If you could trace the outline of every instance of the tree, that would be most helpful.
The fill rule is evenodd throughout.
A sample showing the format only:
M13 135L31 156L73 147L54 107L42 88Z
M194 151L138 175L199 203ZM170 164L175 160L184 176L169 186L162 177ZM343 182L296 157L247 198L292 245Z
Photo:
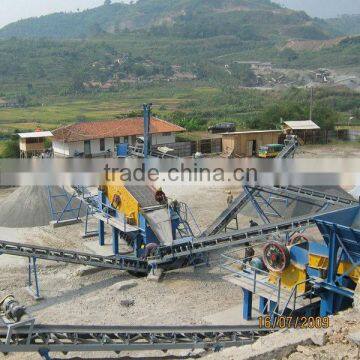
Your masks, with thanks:
M17 97L17 102L20 106L24 107L26 105L27 99L25 95L21 94L20 93Z
M280 56L285 59L289 62L291 62L297 59L298 57L298 55L296 51L290 48L286 48L280 52Z
M321 129L328 130L333 130L336 123L337 123L338 119L338 113L334 110L323 104L316 104L313 111L313 119L316 124L320 126Z
M5 158L18 158L20 157L20 153L19 144L18 140L12 139L5 142L3 151L2 152L2 157Z

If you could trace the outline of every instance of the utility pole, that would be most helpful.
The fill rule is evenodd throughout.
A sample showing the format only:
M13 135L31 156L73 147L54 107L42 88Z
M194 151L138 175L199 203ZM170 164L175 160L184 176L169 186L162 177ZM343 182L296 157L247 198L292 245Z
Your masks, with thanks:
M151 116L151 111L152 103L148 104L144 104L143 106L144 112L144 157L146 160L149 156L151 151L152 142L151 144L151 134L150 130Z
M312 86L311 85L310 100L310 120L312 120L313 110L313 100L314 90Z

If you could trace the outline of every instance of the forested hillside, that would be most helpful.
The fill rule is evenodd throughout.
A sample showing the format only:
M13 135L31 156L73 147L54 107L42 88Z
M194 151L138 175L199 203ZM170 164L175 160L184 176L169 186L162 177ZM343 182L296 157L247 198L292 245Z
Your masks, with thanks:
M326 21L331 27L333 31L337 31L337 32L349 35L360 35L360 14L356 14L358 15L345 15L332 19L330 19Z
M224 120L235 121L240 128L262 128L275 127L280 118L290 119L308 117L309 94L306 85L316 80L317 69L324 68L359 69L360 36L343 36L348 31L344 23L313 19L305 13L283 8L267 0L140 0L134 4L108 4L85 12L56 14L20 21L0 29L0 104L15 104L15 109L0 108L1 135L8 136L15 129L32 129L45 123L48 129L74 121L97 120L117 116L132 110L145 101L157 102L159 114L192 130L206 129L208 123ZM326 124L327 118L334 122L359 113L359 94L347 88L319 91L315 114L319 122ZM278 105L273 107L274 99Z
M312 19L303 12L297 12L282 8L268 0L178 0L174 1L162 0L140 0L134 4L125 4L115 3L76 13L59 13L41 17L22 20L4 27L0 32L0 37L5 38L13 37L30 38L41 38L46 37L56 39L83 38L96 36L106 33L116 33L140 29L151 29L159 35L172 35L181 37L200 38L222 35L235 35L243 39L274 38L289 37L319 39L327 38L330 33L321 28L321 24Z

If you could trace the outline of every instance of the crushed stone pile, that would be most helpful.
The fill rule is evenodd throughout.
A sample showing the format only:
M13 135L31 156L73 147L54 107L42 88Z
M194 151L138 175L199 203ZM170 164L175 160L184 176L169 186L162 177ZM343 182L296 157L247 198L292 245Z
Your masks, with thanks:
M49 203L49 191L47 186L25 186L18 188L0 203L0 227L19 228L45 226L52 220ZM67 205L67 199L64 197L58 197L53 200L54 211L60 211ZM64 192L62 188L54 186L51 190L53 195L60 194ZM65 213L62 219L65 220L74 217L75 212L68 213ZM72 202L72 208L78 207L80 203L76 198ZM83 216L86 210L84 205L82 205L82 210L79 216Z

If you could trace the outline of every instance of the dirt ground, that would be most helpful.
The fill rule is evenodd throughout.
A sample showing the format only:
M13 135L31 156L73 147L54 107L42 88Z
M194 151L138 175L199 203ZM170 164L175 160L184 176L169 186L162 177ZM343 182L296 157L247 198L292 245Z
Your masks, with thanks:
M136 325L175 325L206 324L204 317L238 305L242 297L241 288L222 280L223 272L217 267L188 268L167 273L160 283L149 282L145 279L135 278L126 273L112 270L104 270L82 277L83 266L38 260L42 300L37 302L30 296L25 286L27 279L27 259L4 255L0 256L0 295L14 294L21 303L25 304L38 323L61 324ZM50 226L18 229L0 227L0 236L3 240L41 245L46 246L79 250L86 252L100 251L95 239L84 240L80 236L83 230L83 223L53 230ZM202 229L209 225L226 206L226 195L224 189L204 189L198 188L192 192L188 190L185 195L179 188L165 189L169 195L189 204ZM8 359L38 359L38 355L30 354L10 355ZM128 308L121 306L121 300L135 300L134 305ZM0 207L1 201L11 190L1 189L0 194ZM111 247L107 245L101 252L110 254ZM165 354L154 352L155 359ZM109 244L111 234L108 228L107 243ZM243 225L247 224L249 219L243 218ZM75 354L71 354L62 358L70 358ZM93 355L84 354L83 359ZM126 284L125 289L120 289L122 284ZM242 317L239 312L239 322Z
M338 143L323 145L308 145L300 147L296 152L295 158L356 158L360 158L360 142L347 142L345 143Z
M217 314L240 305L243 293L239 287L223 280L224 272L215 264L219 254L214 254L212 259L215 263L211 267L189 268L166 273L162 281L158 283L132 277L128 273L111 270L98 271L89 275L83 276L84 267L70 264L64 264L38 260L42 300L37 302L31 297L26 289L27 273L27 259L4 255L0 256L0 296L14 294L19 301L27 306L29 311L36 318L37 323L52 324L85 325L89 324L104 325L173 325L210 324L207 320L209 314ZM53 229L48 226L33 228L5 228L0 225L0 238L4 240L97 253L111 254L110 238L110 229L107 229L107 246L101 249L97 246L96 239L82 239L83 223L61 228ZM164 189L169 196L189 205L201 229L205 229L227 206L225 188L178 188L173 187ZM347 156L345 157L360 156L360 147L336 147L330 145L321 147L304 147L298 156L308 157ZM83 358L116 359L116 354L57 354L59 358L70 359L77 355ZM155 351L147 354L147 358L187 358L188 352L176 351L166 355ZM37 354L8 355L9 359L29 360L40 358ZM0 189L0 204L11 193L14 189ZM131 353L121 353L122 357L143 358L143 354ZM134 305L130 307L121 306L121 300L134 300ZM243 215L240 219L240 226L247 226L249 218ZM235 197L241 189L232 189ZM218 359L224 358L220 352ZM94 229L97 223L91 223ZM241 324L241 313L238 318Z

